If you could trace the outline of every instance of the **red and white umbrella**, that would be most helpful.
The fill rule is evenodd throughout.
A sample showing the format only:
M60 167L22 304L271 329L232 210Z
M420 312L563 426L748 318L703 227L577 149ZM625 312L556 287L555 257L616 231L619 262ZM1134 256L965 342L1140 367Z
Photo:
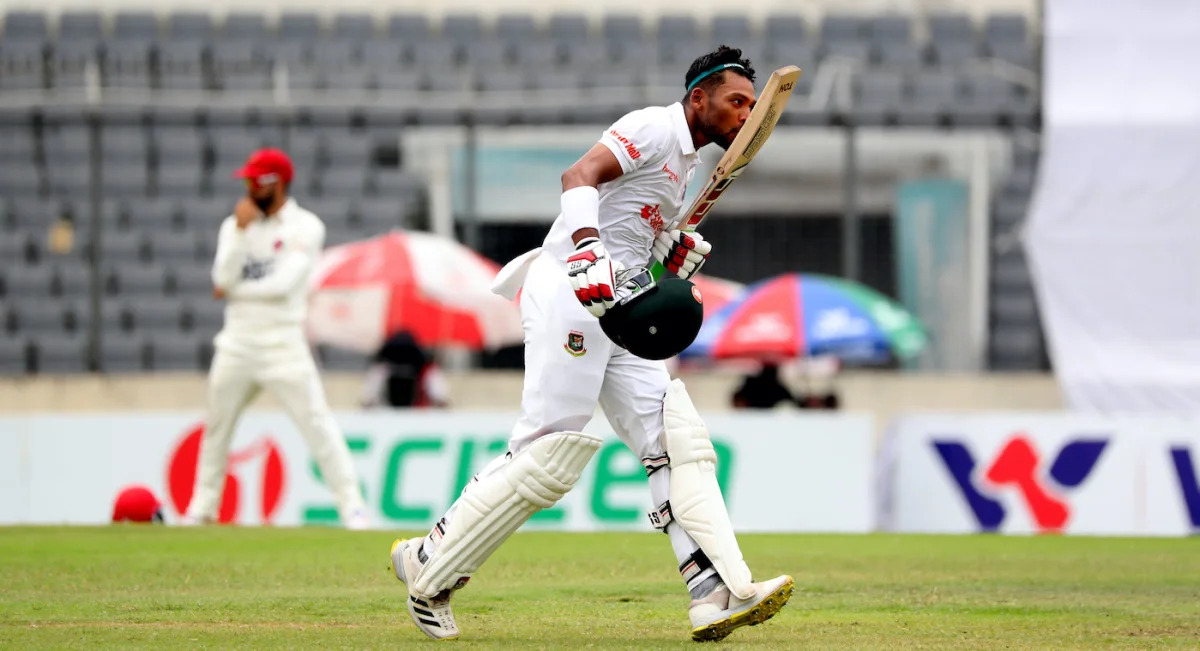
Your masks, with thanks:
M423 346L459 346L474 349L490 349L522 342L523 336L518 305L491 292L490 287L500 267L457 242L424 232L396 231L379 237L327 248L312 278L308 322L308 334L312 341L370 353L375 352L387 337L399 331L407 330Z

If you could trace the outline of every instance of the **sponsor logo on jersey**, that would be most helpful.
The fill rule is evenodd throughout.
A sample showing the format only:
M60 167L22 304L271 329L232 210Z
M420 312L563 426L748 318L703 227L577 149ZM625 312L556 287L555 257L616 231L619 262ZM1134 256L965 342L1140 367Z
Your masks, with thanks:
M649 222L650 226L654 229L656 235L660 232L664 230L664 220L660 210L660 203L653 205L645 205L641 210L641 217Z
M270 258L260 259L248 257L242 268L241 277L244 280L255 280L263 278L270 274L273 270L274 259Z
M676 173L669 168L667 164L663 164L662 171L666 173L669 179L673 182L678 183L680 179L677 173Z
M610 133L618 142L622 144L626 152L629 156L631 160L635 160L641 157L640 151L635 147L633 143L619 133L614 129L610 129Z
M577 331L571 331L568 335L567 341L564 345L564 349L570 354L576 357L580 357L587 353L584 343L584 333Z

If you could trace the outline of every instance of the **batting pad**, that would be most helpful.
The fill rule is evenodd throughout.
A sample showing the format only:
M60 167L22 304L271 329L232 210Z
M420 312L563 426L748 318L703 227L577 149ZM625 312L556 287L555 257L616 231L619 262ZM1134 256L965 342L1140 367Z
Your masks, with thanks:
M675 522L691 536L708 557L727 587L740 599L749 599L755 595L751 574L737 543L715 473L717 457L708 433L681 380L675 379L669 384L664 401L665 443L670 469L669 498L671 513Z
M436 551L421 569L409 587L418 595L433 597L457 584L461 578L469 576L509 537L537 511L551 507L571 489L602 442L600 438L580 432L557 432L540 437L498 470L469 484L459 498L453 519Z

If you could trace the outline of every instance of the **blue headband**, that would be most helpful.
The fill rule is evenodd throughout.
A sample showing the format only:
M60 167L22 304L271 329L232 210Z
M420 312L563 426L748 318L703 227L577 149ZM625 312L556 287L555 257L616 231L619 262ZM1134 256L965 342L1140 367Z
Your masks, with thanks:
M717 72L731 68L735 68L746 69L739 63L726 63L714 67L700 74L687 85L686 90L689 91L693 89L699 82Z

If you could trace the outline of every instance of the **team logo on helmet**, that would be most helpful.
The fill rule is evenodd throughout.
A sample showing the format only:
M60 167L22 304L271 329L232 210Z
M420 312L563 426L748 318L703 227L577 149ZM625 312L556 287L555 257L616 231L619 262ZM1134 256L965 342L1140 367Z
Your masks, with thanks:
M568 335L567 341L564 345L564 349L570 354L576 357L583 356L587 351L584 345L584 333L576 331L571 331Z
M702 295L698 287L697 288L694 284L691 288L691 293L696 302L702 304Z

